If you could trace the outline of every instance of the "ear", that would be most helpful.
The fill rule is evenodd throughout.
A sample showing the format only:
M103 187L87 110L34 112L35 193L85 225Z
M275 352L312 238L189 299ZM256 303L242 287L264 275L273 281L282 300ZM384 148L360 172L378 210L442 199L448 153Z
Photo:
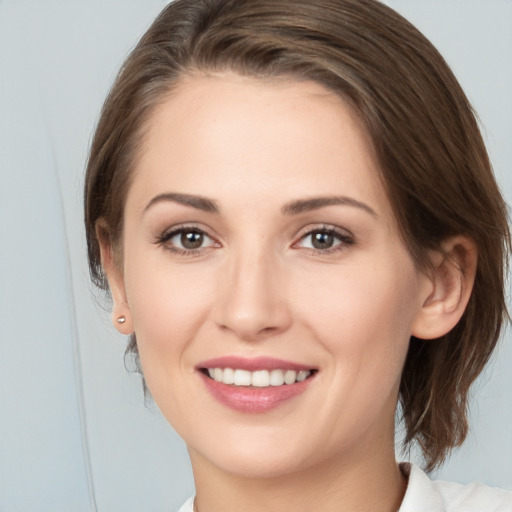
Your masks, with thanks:
M464 236L456 236L445 241L442 245L442 251L436 252L431 256L433 268L428 271L426 277L428 284L423 304L414 320L411 334L417 338L426 339L438 338L446 334L458 323L464 312L472 292L477 266L477 251L475 243L469 238Z
M114 250L108 228L104 222L100 220L96 224L96 234L100 248L101 264L107 278L113 302L113 306L111 315L111 319L114 326L121 334L130 335L134 330L129 307L127 299L123 273L119 263L116 259Z

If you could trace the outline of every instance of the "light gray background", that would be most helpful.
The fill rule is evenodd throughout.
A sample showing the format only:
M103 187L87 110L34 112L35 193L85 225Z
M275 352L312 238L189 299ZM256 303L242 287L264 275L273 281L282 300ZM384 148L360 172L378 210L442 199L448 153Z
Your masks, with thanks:
M124 340L116 334L88 281L82 223L82 177L89 141L104 97L122 60L166 2L162 0L70 0L56 1L0 0L0 507L1 512L174 511L194 489L185 447L154 406L145 408L138 376L128 374L123 367ZM512 0L388 0L390 4L416 24L440 49L461 81L482 120L491 157L506 197L512 198ZM454 454L437 477L465 482L475 479L512 489L512 344L508 335L489 369L475 386L472 408L472 433L463 448Z

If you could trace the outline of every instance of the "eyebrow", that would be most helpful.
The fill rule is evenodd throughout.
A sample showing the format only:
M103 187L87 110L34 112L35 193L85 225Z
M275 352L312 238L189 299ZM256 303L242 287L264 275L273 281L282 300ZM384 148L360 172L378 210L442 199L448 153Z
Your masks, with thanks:
M293 201L285 205L281 210L283 215L295 215L330 206L349 206L361 209L373 216L377 218L377 213L372 208L366 204L353 198L344 196L328 196L324 197L315 197L302 200Z
M151 199L144 209L144 213L150 208L156 204L163 202L173 202L194 208L205 212L218 214L220 211L215 201L201 196L179 193L163 193L165 194L160 194Z
M326 196L324 197L315 197L306 199L296 200L286 204L281 209L282 214L288 216L296 215L329 206L349 206L359 208L377 218L376 212L371 207L364 203L353 198L345 196ZM197 209L205 212L219 214L220 210L215 201L202 196L179 193L166 193L158 195L151 199L144 209L144 212L156 204L163 202L173 202Z

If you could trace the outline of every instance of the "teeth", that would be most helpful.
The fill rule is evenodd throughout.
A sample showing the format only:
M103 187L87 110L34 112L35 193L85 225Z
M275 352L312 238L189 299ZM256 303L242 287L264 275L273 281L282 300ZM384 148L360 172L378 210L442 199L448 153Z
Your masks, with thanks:
M311 375L311 371L306 371L282 370L278 369L269 371L267 370L260 370L252 372L240 369L223 368L208 368L207 370L210 377L216 381L226 384L238 386L268 387L273 386L289 385L303 381Z
M299 371L297 375L297 382L301 382L305 380L310 374L312 372L306 371Z
M296 372L292 370L287 370L285 374L284 373L284 378L285 384L289 385L295 383L297 375L297 372Z
M284 384L284 372L281 370L272 370L270 373L270 385L275 386L279 386Z
M239 386L250 386L252 382L252 379L251 372L246 370L236 369L234 372L234 385Z
M252 373L252 377L251 382L252 386L259 387L268 387L270 384L270 376L269 372L265 370L260 370L262 371L256 371Z
M224 384L233 384L234 382L234 370L230 368L227 368L223 370L223 374L222 381Z
M214 371L214 379L219 382L222 382L223 378L223 370L220 368L215 368Z

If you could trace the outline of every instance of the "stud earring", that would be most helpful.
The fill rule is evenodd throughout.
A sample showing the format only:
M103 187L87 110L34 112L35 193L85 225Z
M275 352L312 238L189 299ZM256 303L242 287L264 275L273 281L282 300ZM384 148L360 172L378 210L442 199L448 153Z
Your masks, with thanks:
M123 314L123 316L121 316L117 318L117 322L120 324L124 324L126 322L126 318Z

